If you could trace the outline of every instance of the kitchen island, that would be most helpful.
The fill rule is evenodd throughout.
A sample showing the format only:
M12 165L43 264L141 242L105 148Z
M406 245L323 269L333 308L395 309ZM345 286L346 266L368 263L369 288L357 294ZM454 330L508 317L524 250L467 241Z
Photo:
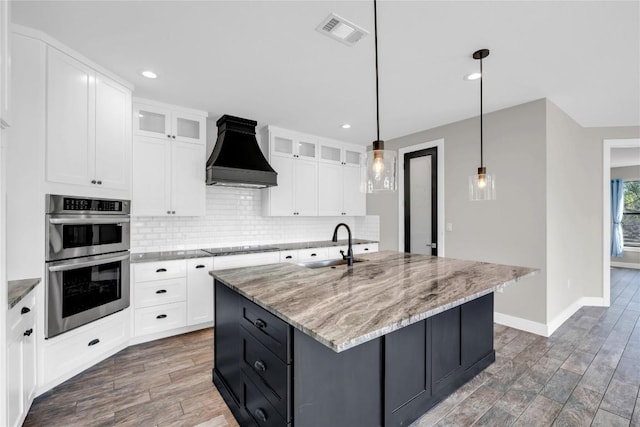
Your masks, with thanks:
M534 273L535 269L386 251L359 256L351 269L345 265L313 269L293 264L277 264L214 272L216 315L213 380L241 425L280 426L406 426L493 362L493 292Z

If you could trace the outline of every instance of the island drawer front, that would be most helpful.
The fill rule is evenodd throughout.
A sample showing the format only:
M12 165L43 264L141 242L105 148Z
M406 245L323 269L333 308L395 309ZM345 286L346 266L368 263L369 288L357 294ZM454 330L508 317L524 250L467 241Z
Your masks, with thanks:
M290 365L287 365L262 344L258 341L241 326L242 344L242 371L253 380L255 384L280 414L283 418L288 419L287 406L287 402L289 394L288 390L290 382Z
M276 410L273 407L265 396L260 391L252 381L245 374L244 379L244 406L247 411L255 421L259 427L285 427L289 426Z
M241 324L258 340L282 360L287 363L291 362L290 339L290 328L288 324L245 298L241 298Z

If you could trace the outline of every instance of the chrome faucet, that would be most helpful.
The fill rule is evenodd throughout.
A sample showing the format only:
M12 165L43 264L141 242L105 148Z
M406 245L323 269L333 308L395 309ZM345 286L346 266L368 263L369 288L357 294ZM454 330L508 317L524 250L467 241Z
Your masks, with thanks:
M343 250L340 250L341 255L342 253L343 260L346 260L349 267L353 267L353 261L352 240L352 236L351 231L348 225L344 223L340 223L335 227L332 239L333 242L337 242L337 236L338 230L340 226L344 226L348 233L348 246L347 255L345 255Z

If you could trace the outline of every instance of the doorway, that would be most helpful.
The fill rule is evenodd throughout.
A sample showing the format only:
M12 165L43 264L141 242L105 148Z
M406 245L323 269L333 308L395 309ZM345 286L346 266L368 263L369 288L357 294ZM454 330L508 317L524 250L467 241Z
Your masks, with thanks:
M403 164L404 176L404 233L405 252L437 256L437 147L425 149L404 154Z

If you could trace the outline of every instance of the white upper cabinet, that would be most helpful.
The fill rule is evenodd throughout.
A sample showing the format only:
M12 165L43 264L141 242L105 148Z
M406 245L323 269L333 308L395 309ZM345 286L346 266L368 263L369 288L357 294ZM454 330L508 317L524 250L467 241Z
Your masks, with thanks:
M268 142L269 161L271 166L278 174L278 185L264 190L262 199L263 207L263 214L267 216L318 216L318 196L317 180L318 164L317 160L318 152L318 145L316 140L311 136L273 127L263 129L263 136Z
M205 128L206 124L206 114L192 110L182 109L163 104L155 103L151 101L137 100L134 113L134 133L137 135L171 139L185 142L206 143L206 137Z
M46 178L48 182L94 187L100 192L100 189L129 191L131 170L131 93L129 89L101 74L82 62L50 46L47 50L46 153Z
M9 31L10 5L10 1L0 1L0 130L10 126L11 120L9 116L10 112L10 87L11 77Z
M321 138L271 126L262 129L263 141L267 141L270 164L278 174L278 186L263 190L263 214L268 216L366 216L366 195L360 192L360 164L365 148Z
M137 99L133 109L133 120L135 124L133 171L133 193L132 214L136 216L204 216L206 208L206 188L205 184L206 162L206 130L204 126L207 113L158 103L156 106L153 101L143 100L139 104Z
M321 141L320 146L320 151L318 181L318 192L319 216L361 216L366 215L366 195L360 191L360 162L364 152L364 147L354 146L334 141Z

